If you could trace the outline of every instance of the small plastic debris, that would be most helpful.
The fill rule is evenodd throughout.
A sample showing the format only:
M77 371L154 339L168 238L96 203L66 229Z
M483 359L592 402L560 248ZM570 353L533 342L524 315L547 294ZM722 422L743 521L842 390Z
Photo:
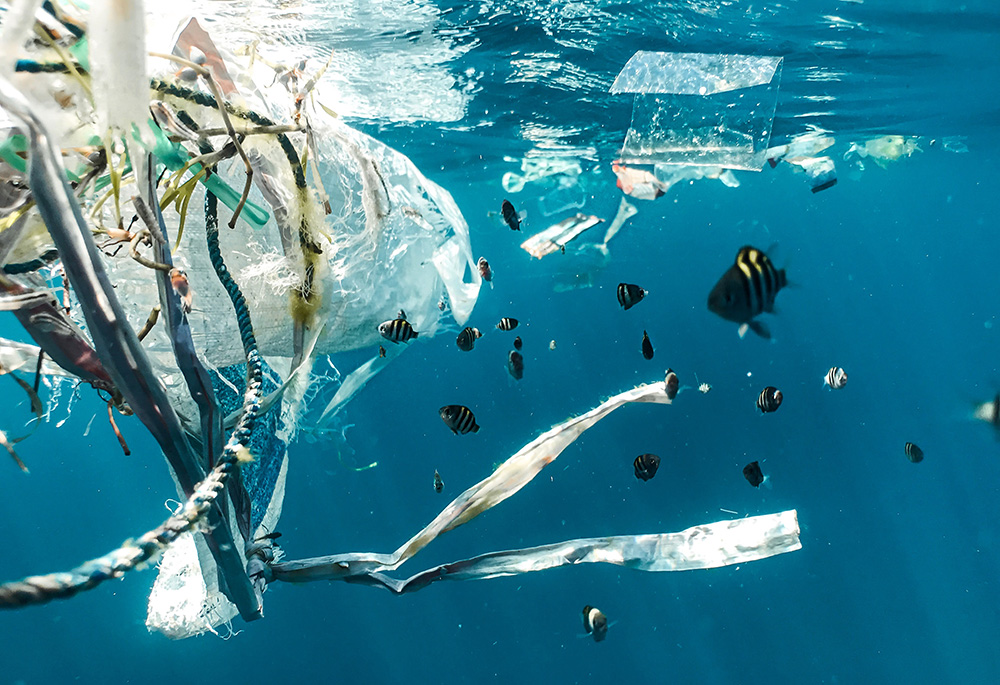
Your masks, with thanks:
M585 231L603 221L598 217L581 213L560 222L530 237L522 243L521 247L534 257L541 259L543 257L554 252L563 250L568 243L576 238Z

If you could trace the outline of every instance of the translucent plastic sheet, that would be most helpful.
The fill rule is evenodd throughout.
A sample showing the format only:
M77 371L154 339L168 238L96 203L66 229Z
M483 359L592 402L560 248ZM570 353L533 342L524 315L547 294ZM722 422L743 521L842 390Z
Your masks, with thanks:
M521 244L521 248L525 250L533 257L540 259L545 256L564 248L568 243L576 238L585 231L604 220L592 215L578 214L562 221L530 237Z
M611 93L635 93L632 122L626 136L621 157L623 162L718 166L733 169L760 170L763 165L775 109L782 57L669 53L640 51L633 56L619 74L611 88Z
M749 561L800 549L795 511L700 526L677 534L640 535L576 540L520 550L492 553L430 569L403 582L383 574L396 569L442 534L468 522L518 492L585 431L622 405L634 402L670 403L663 381L617 394L587 413L552 428L508 459L491 475L459 495L436 518L392 554L351 553L284 563L272 566L276 579L297 582L313 580L340 580L379 586L398 593L416 590L442 577L465 580L510 575L575 563L606 562L649 571L661 571L705 568Z

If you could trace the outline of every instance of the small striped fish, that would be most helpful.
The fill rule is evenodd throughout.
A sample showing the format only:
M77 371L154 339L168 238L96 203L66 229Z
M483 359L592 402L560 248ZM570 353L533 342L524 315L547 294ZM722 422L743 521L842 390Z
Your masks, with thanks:
M414 330L409 322L403 317L384 322L379 325L378 329L381 335L388 340L394 343L405 342L418 337L418 333Z
M916 445L910 442L906 442L904 448L904 452L909 461L913 463L918 463L922 461L924 457L923 451Z
M824 378L824 382L830 389L840 389L846 386L848 376L845 370L839 367L832 367L827 373Z
M519 324L518 320L513 318L507 317L503 317L497 325L496 328L502 331L510 331L516 328Z
M470 432L478 432L480 427L476 422L474 414L468 407L461 405L448 405L440 408L439 413L445 424L456 434L466 434Z
M456 343L460 350L465 351L470 351L474 348L475 340L481 337L481 333L477 328L465 327L456 338Z
M783 398L781 391L772 386L767 386L761 392L756 403L757 408L763 413L768 413L776 411L781 405Z
M745 246L739 250L734 263L722 276L711 291L708 300L708 310L727 320L739 323L741 338L748 328L763 338L770 338L770 333L765 325L752 319L763 312L773 312L775 296L787 283L785 269L777 270L764 252L751 246Z
M617 290L617 295L618 301L624 310L628 310L644 298L647 293L644 289L636 285L624 283L619 283Z
M654 477L657 471L661 461L658 455L648 453L637 456L633 463L636 478L643 481L647 481Z

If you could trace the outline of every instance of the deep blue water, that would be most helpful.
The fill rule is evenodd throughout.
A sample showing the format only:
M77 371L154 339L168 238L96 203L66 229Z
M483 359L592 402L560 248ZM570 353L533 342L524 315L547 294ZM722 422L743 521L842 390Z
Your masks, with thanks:
M293 444L280 540L290 559L350 551L392 551L454 496L550 426L640 382L660 381L669 365L687 386L671 407L628 405L597 425L515 497L431 545L398 574L481 553L589 536L674 531L727 517L720 507L751 515L798 509L803 549L762 561L708 571L654 574L595 564L480 582L442 583L405 597L349 584L272 585L265 596L265 620L246 625L228 642L209 636L174 643L145 629L145 602L156 572L138 572L70 600L0 615L0 683L203 682L219 679L366 682L988 683L1000 681L1000 522L1000 442L990 426L970 419L972 407L1000 390L997 211L1000 16L990 4L928 2L898 4L794 2L766 10L745 3L580 7L566 4L442 6L435 24L462 48L446 68L483 72L460 122L395 122L356 118L351 123L395 146L453 195L471 227L474 253L490 258L496 288L484 287L470 322L486 333L471 354L458 352L450 332L417 342L352 401L344 418L346 440ZM534 144L519 134L529 123L572 131L556 143L576 149L587 180L585 211L611 220L622 195L609 168L631 119L631 103L606 95L607 86L635 49L787 55L772 138L783 143L812 123L832 132L839 183L817 195L786 165L738 174L738 189L708 179L675 188L656 202L633 201L640 211L610 245L612 258L593 288L554 293L551 284L563 254L533 261L518 245L523 239L490 216L507 196L527 212L528 234L563 218L542 216L540 183L509 195L499 181ZM27 478L0 460L1 580L68 568L160 523L175 490L158 449L136 420L120 422L134 453L124 458L96 400L85 394L63 427L48 423L18 449L33 471ZM742 245L772 246L794 285L778 295L772 342L746 337L705 309L706 295ZM857 172L841 158L847 143L889 133L921 137L922 153ZM546 51L592 75L578 92L545 79L512 80L509 59ZM510 382L505 365L510 337L492 329L501 315L520 319L525 379ZM442 426L436 408L452 402L473 406L482 431L456 438ZM614 623L602 644L581 636L583 605L599 606ZM661 455L660 473L646 484L634 479L631 460L644 451ZM786 398L779 412L762 417L753 404L763 385L778 385ZM639 283L651 294L626 313L614 300L619 281ZM772 487L753 490L740 473L750 460L760 460ZM821 379L833 364L850 372L847 388L828 392ZM10 385L0 401L4 417L26 411ZM969 152L958 154L928 142L963 135ZM907 440L921 445L927 459L912 465L902 454ZM811 82L806 75L819 66L842 73L833 81ZM809 117L808 95L825 95L824 116ZM865 29L830 28L830 14L861 22ZM643 328L657 351L650 362L639 353ZM336 359L348 368L371 354L368 350ZM430 488L435 468L447 484L442 496ZM0 335L16 336L14 320L5 314ZM714 387L707 396L694 391L695 375ZM816 48L822 40L843 41L842 51ZM574 9L577 21L551 19Z

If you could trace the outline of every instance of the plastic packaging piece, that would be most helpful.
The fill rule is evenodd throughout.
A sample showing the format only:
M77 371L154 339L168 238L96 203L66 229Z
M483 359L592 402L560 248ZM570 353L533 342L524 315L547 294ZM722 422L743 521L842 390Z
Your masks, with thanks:
M882 168L887 168L889 162L897 161L902 158L911 156L915 152L923 151L918 144L918 138L899 135L885 135L860 143L852 143L844 156L844 160L853 160L858 168L864 169L862 159L869 158Z
M382 574L396 569L440 535L467 522L518 492L583 433L617 408L632 402L670 403L663 381L619 393L589 412L553 427L506 460L492 475L463 492L430 523L392 554L348 553L272 565L275 579L288 581L341 580L383 587L397 593L419 590L437 579L469 580L511 575L576 563L605 562L648 571L664 571L708 568L755 560L801 548L796 511L721 522L695 527L680 533L580 539L538 547L489 554L432 568L402 582Z
M565 248L568 243L576 238L585 231L604 221L596 216L579 213L556 224L530 237L521 244L521 248L525 250L533 257L540 259L547 255Z
M717 166L732 169L760 170L764 162L776 104L782 58L770 56L724 55L639 51L630 59L613 83L610 93L635 93L632 123L626 135L621 157L622 162Z

